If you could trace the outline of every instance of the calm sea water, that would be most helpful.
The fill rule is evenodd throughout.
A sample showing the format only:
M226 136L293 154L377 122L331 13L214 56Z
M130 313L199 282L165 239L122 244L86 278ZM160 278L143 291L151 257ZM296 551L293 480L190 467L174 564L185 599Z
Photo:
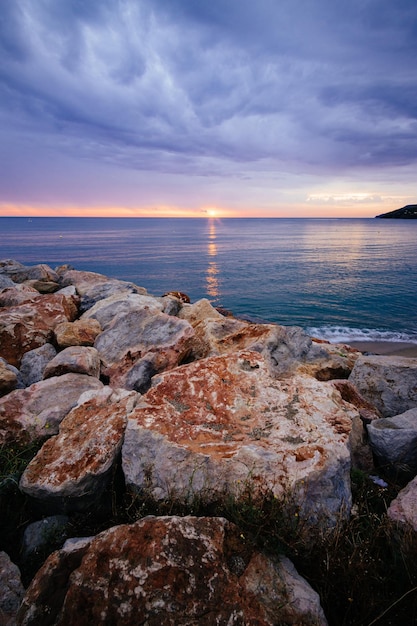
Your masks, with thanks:
M174 289L186 292L193 301L206 296L216 306L226 307L236 314L287 325L300 325L313 335L337 341L375 339L400 340L417 342L417 221L362 219L239 219L53 218L0 218L0 258L13 258L25 264L47 263L53 267L68 262L78 269L94 271L137 283L155 296Z

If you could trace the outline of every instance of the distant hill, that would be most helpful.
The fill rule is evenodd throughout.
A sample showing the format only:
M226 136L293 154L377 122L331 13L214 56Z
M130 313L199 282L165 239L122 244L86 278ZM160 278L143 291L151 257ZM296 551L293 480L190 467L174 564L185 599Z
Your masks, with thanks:
M383 218L406 219L417 219L417 204L410 204L412 205L407 205L399 209L386 213L376 216L376 218Z

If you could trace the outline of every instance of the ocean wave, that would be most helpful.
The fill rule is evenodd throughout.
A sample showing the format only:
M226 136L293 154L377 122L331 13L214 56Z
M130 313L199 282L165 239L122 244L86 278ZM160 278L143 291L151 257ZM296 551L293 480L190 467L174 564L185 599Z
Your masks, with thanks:
M305 330L310 336L329 341L333 343L347 343L355 341L360 342L373 342L378 341L391 342L410 343L417 344L417 331L407 330L396 331L375 329L359 328L354 328L339 326L323 326L321 327L310 327Z

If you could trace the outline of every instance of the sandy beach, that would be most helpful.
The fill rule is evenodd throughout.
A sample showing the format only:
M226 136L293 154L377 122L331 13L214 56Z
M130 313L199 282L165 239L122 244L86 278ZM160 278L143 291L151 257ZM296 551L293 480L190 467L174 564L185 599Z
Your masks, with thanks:
M413 358L417 358L417 344L404 342L372 341L354 342L349 342L349 345L364 353L389 356L400 356Z

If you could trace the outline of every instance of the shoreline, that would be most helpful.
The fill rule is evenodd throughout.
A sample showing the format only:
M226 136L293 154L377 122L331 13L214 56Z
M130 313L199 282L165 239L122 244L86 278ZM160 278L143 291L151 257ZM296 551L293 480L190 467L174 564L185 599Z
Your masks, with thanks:
M353 341L344 343L364 353L371 354L389 356L398 356L412 358L417 358L417 344L404 342L378 341Z

